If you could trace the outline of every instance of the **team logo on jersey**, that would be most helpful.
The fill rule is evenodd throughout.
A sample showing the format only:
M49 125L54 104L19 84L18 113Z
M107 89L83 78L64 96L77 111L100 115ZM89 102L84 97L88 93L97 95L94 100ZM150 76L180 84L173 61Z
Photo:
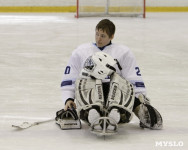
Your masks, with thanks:
M92 71L94 69L95 65L92 59L91 60L91 56L88 58L87 59L84 64L84 69L86 69L88 71Z

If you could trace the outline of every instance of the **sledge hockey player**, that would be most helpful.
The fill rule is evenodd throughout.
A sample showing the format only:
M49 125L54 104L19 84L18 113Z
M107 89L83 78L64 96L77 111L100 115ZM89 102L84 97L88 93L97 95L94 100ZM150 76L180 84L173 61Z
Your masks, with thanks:
M155 108L151 106L150 101L146 96L146 90L139 68L136 63L135 57L128 47L112 43L112 39L114 38L115 30L115 26L112 21L103 18L97 25L95 29L95 37L96 43L90 43L81 45L73 51L63 75L63 80L61 84L62 90L62 98L65 105L64 109L57 112L56 117L57 124L61 125L61 128L66 128L64 123L61 124L62 120L70 119L75 120L77 126L70 126L70 128L80 128L81 126L79 119L87 121L91 127L93 131L107 133L109 129L116 133L118 123L127 123L131 120L133 112L140 120L140 128L161 129L163 125L162 118L160 114Z

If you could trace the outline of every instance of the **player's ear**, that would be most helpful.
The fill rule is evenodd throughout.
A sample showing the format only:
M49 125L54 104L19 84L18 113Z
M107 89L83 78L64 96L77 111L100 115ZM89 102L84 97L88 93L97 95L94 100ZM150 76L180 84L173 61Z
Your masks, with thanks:
M112 40L114 38L114 34L113 34L110 39Z

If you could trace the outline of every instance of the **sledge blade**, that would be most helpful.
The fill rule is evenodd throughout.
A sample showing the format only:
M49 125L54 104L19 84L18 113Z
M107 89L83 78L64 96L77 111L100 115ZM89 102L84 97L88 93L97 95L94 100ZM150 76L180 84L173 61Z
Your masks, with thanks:
M107 117L101 117L97 119L91 124L91 130L90 128L91 133L93 133L99 136L108 136L113 135L118 133L118 126L116 122L113 118Z

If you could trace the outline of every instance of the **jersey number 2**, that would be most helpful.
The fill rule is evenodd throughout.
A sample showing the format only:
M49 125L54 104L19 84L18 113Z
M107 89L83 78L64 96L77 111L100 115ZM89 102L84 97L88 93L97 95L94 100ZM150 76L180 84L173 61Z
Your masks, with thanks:
M136 72L137 76L141 76L140 70L139 67L135 67Z

